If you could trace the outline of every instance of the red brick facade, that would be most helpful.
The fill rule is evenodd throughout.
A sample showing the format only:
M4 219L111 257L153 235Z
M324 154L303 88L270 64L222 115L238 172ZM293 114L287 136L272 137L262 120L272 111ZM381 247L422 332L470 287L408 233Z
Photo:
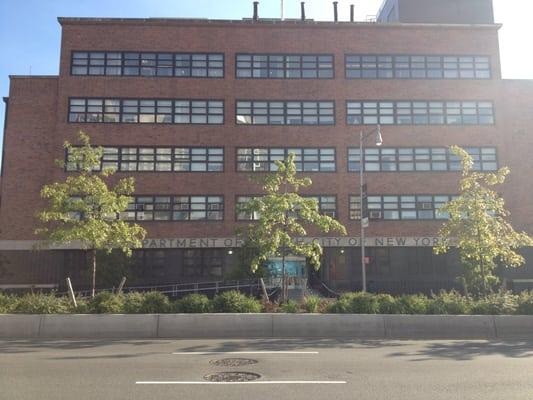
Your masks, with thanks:
M339 220L347 227L350 236L358 236L360 222L348 219L348 196L358 194L358 173L347 172L347 147L358 147L359 129L370 130L371 126L346 124L346 100L464 100L493 101L495 125L466 125L388 125L382 127L384 147L427 146L493 146L497 148L499 166L510 165L512 173L503 191L516 228L533 232L533 186L529 171L533 171L533 134L533 114L529 111L533 100L533 82L501 80L498 44L498 25L447 25L289 22L285 23L171 20L110 20L61 18L62 32L60 74L56 77L12 77L5 135L0 214L0 240L34 240L35 212L43 206L38 193L43 184L63 179L66 174L55 167L53 160L64 157L63 140L75 141L77 130L88 132L94 144L138 146L219 146L225 148L223 173L135 173L137 194L224 194L224 220L205 222L145 222L149 238L187 237L232 237L235 232L235 196L257 193L259 188L249 182L247 173L236 172L236 148L257 146L284 147L295 146L334 147L336 151L336 173L308 173L314 183L306 193L336 195ZM225 99L225 125L188 125L68 123L68 97ZM225 54L224 79L152 77L70 76L71 51L90 51L217 52ZM491 62L491 79L345 79L344 57L349 53L366 54L487 55ZM235 103L237 99L278 100L335 100L335 126L273 126L235 125ZM334 53L335 79L235 79L235 53ZM457 192L458 172L385 172L367 174L368 194L453 194ZM367 230L367 236L435 236L441 221L374 221ZM126 173L117 173L117 179Z

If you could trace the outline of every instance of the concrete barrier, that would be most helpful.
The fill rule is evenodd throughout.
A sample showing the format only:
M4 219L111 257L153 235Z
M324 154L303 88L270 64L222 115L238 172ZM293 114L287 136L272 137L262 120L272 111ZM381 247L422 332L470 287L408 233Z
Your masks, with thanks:
M518 338L533 339L533 315L523 315L519 316L507 315L498 315L493 317L495 322L496 334L496 338Z
M411 315L310 314L141 314L119 315L115 314L61 315L30 315L2 314L0 318L0 338L201 338L316 338L320 337L343 338L433 339L533 339L533 316L491 316Z
M273 314L273 337L333 337L356 338L384 338L385 334L383 315L327 314Z
M495 337L495 333L494 322L492 316L478 315L384 315L386 338L405 338L446 339L450 338L455 339L486 339Z
M39 337L46 338L130 338L134 337L143 338L150 338L157 337L157 328L158 314L92 314L52 315L43 315Z
M158 337L165 338L272 338L272 314L159 314L159 322Z
M39 332L42 315L34 315L0 314L0 338L16 337L19 338L34 338L39 337Z

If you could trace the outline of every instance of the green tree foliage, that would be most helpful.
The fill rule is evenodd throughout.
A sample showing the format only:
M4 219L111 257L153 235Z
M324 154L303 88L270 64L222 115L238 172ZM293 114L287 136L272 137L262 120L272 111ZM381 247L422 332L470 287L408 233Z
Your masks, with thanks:
M498 279L493 273L498 262L505 267L518 267L524 263L523 257L515 251L522 246L533 246L533 239L524 232L516 232L507 220L510 214L505 208L504 201L497 192L490 188L496 185L503 184L510 171L506 166L494 173L484 173L472 171L473 161L469 154L463 149L457 146L452 146L451 151L462 159L462 176L459 187L460 195L443 206L439 211L449 213L449 218L443 225L438 234L444 239L434 250L436 254L446 253L451 245L457 246L465 270L464 279L469 287L475 291L480 291L484 294L497 283Z
M94 297L96 271L96 250L105 250L110 253L113 249L120 249L130 257L133 248L140 247L146 232L141 226L119 219L118 214L126 210L131 200L130 196L134 191L134 177L120 179L112 188L108 187L107 178L115 173L115 169L105 169L99 171L100 161L103 154L103 147L91 147L89 135L79 131L79 139L83 146L77 147L65 142L64 146L69 155L67 162L58 159L57 164L62 168L74 165L78 173L70 175L62 182L57 182L43 186L41 190L41 197L49 202L47 208L39 212L37 216L43 226L37 229L36 233L47 238L46 245L63 245L75 242L91 253L92 265L92 293Z
M250 215L259 214L259 219L248 226L244 233L245 246L256 250L250 257L250 270L255 271L270 257L282 256L282 278L285 283L285 256L289 254L305 256L315 268L319 269L323 250L318 242L305 243L293 239L307 236L306 226L312 226L322 232L338 231L342 234L347 234L344 226L334 219L319 212L317 200L302 197L299 193L300 189L310 186L313 182L308 178L298 178L294 161L295 155L291 152L285 161L276 160L277 171L257 178L265 194L249 200L243 207L242 211Z

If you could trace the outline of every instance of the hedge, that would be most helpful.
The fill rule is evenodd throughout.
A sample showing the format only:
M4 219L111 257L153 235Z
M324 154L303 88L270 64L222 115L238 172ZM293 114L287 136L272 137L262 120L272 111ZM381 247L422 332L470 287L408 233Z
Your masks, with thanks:
M247 313L274 312L297 313L301 312L387 314L468 314L475 315L479 314L496 315L502 314L513 315L533 315L533 292L523 292L519 294L508 292L495 293L479 298L475 298L464 296L455 291L441 292L428 296L420 294L396 296L358 292L344 293L338 300L324 299L315 296L305 297L301 303L291 300L281 305L274 303L264 304L254 298L237 291L228 291L216 295L212 300L201 294L191 294L173 302L161 292L133 292L125 294L115 294L108 292L100 292L91 300L79 299L75 308L66 296L58 296L53 293L30 293L19 296L12 295L0 292L0 313L49 314L84 313L204 313L208 312L227 313Z

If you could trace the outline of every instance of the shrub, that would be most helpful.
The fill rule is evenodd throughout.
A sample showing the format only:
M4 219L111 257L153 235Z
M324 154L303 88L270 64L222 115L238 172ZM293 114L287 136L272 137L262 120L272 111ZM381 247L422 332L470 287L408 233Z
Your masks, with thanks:
M56 297L54 293L45 294L41 293L27 293L17 299L11 311L16 313L37 314L61 314L70 312L72 307L67 297Z
M397 298L398 305L400 313L405 314L426 314L429 300L425 295L419 294L415 295L403 295Z
M427 312L429 314L452 314L456 315L461 314L466 314L470 311L471 303L469 298L462 295L456 291L453 290L449 292L441 291L437 294L433 294L428 303Z
M321 302L321 298L319 296L313 295L309 296L304 299L304 306L305 310L309 313L315 313L319 311L319 307Z
M206 313L211 311L212 307L211 303L208 297L202 294L189 294L184 297L176 302L175 308L176 312L183 313Z
M280 307L280 311L286 313L297 313L299 310L299 306L297 302L289 299L287 302L281 304Z
M144 293L141 311L143 313L153 314L154 313L165 313L169 312L170 308L170 303L168 297L162 293L157 291L152 291L150 292Z
M216 295L213 300L213 308L215 312L228 313L241 313L260 312L262 307L260 302L254 298L248 297L240 292L233 290Z
M6 294L0 292L0 314L12 312L16 302L16 298L13 296Z
M510 314L515 314L518 308L518 296L514 295L510 292L497 292L478 299L474 302L470 311L473 314L491 315Z
M397 300L389 294L377 294L376 297L378 304L378 312L381 314L396 314L401 312L401 308L398 304Z
M364 292L355 292L351 293L344 293L336 302L331 304L327 309L328 312L335 313L350 313L373 314L379 312L379 305L377 296Z
M123 309L124 313L131 313L133 314L138 313L142 313L144 297L143 293L137 292L128 292L124 297L124 304Z
M90 301L89 306L91 312L96 313L122 313L124 310L124 296L120 294L114 294L110 292L100 292Z
M533 315L533 292L529 292L525 291L518 296L518 306L516 312L517 314L524 315Z

